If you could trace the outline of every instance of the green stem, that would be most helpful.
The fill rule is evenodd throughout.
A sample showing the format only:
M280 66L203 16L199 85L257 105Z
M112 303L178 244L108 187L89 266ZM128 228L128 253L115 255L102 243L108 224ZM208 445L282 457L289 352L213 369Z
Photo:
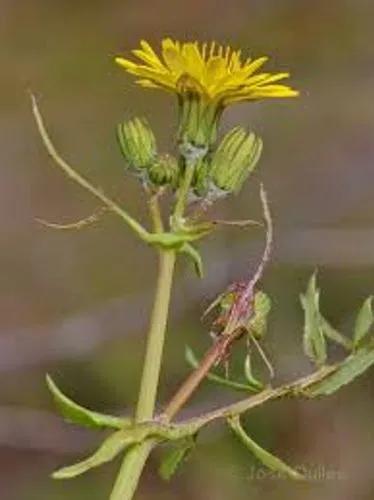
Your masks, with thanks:
M149 440L132 447L127 453L124 459L115 484L110 497L110 500L131 500L133 497L136 491L140 477L148 457L151 452L154 445L154 440Z
M159 269L158 280L148 336L139 395L136 411L136 421L140 421L152 419L155 407L165 334L176 255L175 251L159 250ZM155 439L150 439L134 446L126 453L109 500L131 500L135 493L145 463L155 444ZM173 215L174 222L183 216L188 192L193 176L195 163L188 163L185 174L178 196ZM151 213L155 227L162 227L157 199L151 203Z
M173 274L176 257L175 251L159 251L159 271L154 304L152 312L141 381L138 402L136 410L136 421L150 420L153 416L155 406L162 356L171 292ZM131 500L135 492L142 470L153 447L153 439L134 446L125 456L109 500Z
M151 319L149 332L148 336L138 403L136 411L136 420L139 421L149 419L153 417L155 403L160 371L167 319L169 307L172 281L176 255L174 251L161 251L159 255L159 272L155 298Z
M178 219L183 216L183 214L187 198L188 191L190 187L193 178L195 167L196 162L192 161L186 163L186 168L184 178L179 190L178 197L175 207L173 217L174 221L178 224Z

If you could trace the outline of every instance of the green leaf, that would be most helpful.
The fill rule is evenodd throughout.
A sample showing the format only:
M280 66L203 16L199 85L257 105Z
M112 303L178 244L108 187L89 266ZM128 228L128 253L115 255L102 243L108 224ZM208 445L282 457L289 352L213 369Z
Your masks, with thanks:
M319 310L319 291L316 286L316 273L314 273L309 281L306 293L300 297L301 303L304 310L304 335L303 339L304 351L307 356L319 366L323 365L325 363L327 356L326 343L321 322L321 316Z
M56 405L59 411L66 421L76 424L91 428L106 428L121 429L131 424L130 419L121 418L92 411L79 405L63 394L51 378L47 373L46 380L48 387L52 394Z
M374 321L374 317L372 307L372 302L373 296L369 296L364 302L358 313L355 324L354 331L353 343L356 348L366 336L369 332L372 326Z
M244 372L246 379L251 386L255 387L259 390L261 390L264 388L264 384L255 377L252 372L252 366L250 354L248 353L245 359L244 366Z
M117 431L104 440L104 441L97 451L90 457L76 464L62 468L52 474L53 479L69 479L82 474L91 469L112 461L117 455L134 442L134 436L123 431Z
M228 387L242 392L258 392L263 389L263 385L253 384L248 384L235 381L212 373L208 373L205 378L210 381L218 384L222 386ZM188 364L193 368L197 368L199 364L199 361L190 347L186 345L185 352L185 359Z
M271 308L271 299L267 294L262 291L257 291L255 295L254 302L254 308L253 313L250 318L247 327L256 338L259 339L263 338L267 330L267 321Z
M185 439L179 441L177 445L171 450L167 454L162 461L158 471L162 479L167 481L170 480L180 466L183 464L190 454L195 445L195 438L191 438Z
M203 264L202 259L200 254L191 244L187 243L185 243L178 252L186 254L187 256L191 258L194 264L195 270L199 278L203 278Z
M338 331L320 314L321 324L322 330L326 337L345 348L346 350L351 351L352 349L352 341L344 336Z
M362 348L357 351L346 358L335 372L330 376L315 385L311 388L307 390L308 395L312 396L329 395L335 392L343 386L349 383L368 369L374 362L374 348L372 345L371 348Z
M254 441L250 437L244 430L240 423L240 417L237 416L227 419L228 424L235 434L241 441L253 454L260 462L271 470L279 473L282 475L294 480L302 480L306 478L297 471L289 466L280 459L263 448Z

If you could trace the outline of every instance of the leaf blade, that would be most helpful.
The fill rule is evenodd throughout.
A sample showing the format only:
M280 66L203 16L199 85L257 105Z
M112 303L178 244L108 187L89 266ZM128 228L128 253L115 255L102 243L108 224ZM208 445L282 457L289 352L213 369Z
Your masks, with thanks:
M47 373L46 378L46 383L53 397L56 407L65 420L72 423L86 427L91 428L103 429L104 428L121 429L131 424L130 419L121 418L93 411L86 408L78 404L66 396L57 386L51 376Z
M338 369L331 375L308 390L308 394L312 397L326 395L330 395L345 385L346 385L362 374L374 364L374 348L369 349L367 348L362 348L346 358Z
M372 306L372 301L373 297L369 296L364 302L358 313L355 323L353 340L353 344L356 348L366 336L369 332L373 324L374 320L374 316Z
M280 459L257 444L245 431L241 425L239 417L235 416L227 420L228 424L235 434L240 440L253 454L260 462L271 470L278 472L291 479L296 480L305 480L305 477L300 473L288 465Z
M191 438L182 440L179 444L166 455L162 461L158 470L158 472L161 478L166 481L169 481L183 463L185 462L195 445L195 439Z
M71 479L84 473L93 468L95 468L111 461L128 446L134 442L133 436L127 435L122 431L117 431L106 438L96 452L89 457L73 465L64 467L54 472L51 476L55 479Z
M305 295L301 295L300 298L301 304L304 310L304 327L303 344L305 353L317 366L321 366L325 364L327 357L327 350L326 343L321 324L321 316L319 310L319 291L316 285L316 273L313 273L309 281Z

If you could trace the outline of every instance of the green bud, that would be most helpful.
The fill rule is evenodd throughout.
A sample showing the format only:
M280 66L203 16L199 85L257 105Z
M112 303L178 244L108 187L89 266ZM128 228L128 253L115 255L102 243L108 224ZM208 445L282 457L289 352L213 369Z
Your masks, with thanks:
M156 143L154 135L148 123L145 119L135 118L126 122L119 124L117 128L117 135L121 151L129 166L132 169L139 175L143 177L145 172L145 169L151 165L155 158L156 154Z
M191 156L203 157L209 151L216 140L219 121L223 110L222 106L213 101L205 99L201 94L188 90L179 95L179 122L178 139L180 146L181 153L186 157Z
M256 166L261 154L262 148L262 140L253 133L247 133L242 127L236 127L226 134L216 150L212 155L210 173L209 198L216 199L222 197L230 193L235 193L239 192L244 182Z
M177 182L179 173L178 163L175 158L167 154L165 154L157 158L148 169L148 176L151 183L157 186L161 186L168 185L175 186Z

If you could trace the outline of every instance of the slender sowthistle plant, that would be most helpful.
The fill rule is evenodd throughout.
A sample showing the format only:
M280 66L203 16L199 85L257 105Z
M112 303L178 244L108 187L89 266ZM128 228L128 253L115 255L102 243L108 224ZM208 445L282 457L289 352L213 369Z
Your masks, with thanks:
M271 306L270 298L258 287L272 248L272 220L265 190L262 186L260 190L266 234L264 250L255 274L232 284L220 294L205 313L217 313L208 331L213 338L212 345L199 361L191 349L186 348L186 360L194 369L159 414L154 414L175 262L180 253L190 257L200 278L203 273L202 258L193 244L215 230L218 223L249 224L254 221L210 221L206 214L209 206L221 198L239 192L244 182L256 166L262 151L262 141L257 135L237 126L219 140L217 136L222 113L230 104L247 101L298 96L298 91L278 82L288 77L288 73L257 73L267 58L241 60L241 52L213 44L181 43L166 39L162 43L162 57L158 56L147 42L141 41L141 48L133 51L140 63L117 57L116 62L138 78L137 82L143 87L167 90L178 97L179 120L176 135L177 155L159 154L155 137L147 120L135 118L119 125L117 129L118 142L129 172L137 176L147 194L152 227L149 231L99 188L95 187L64 160L56 150L48 134L34 97L32 97L33 111L40 134L50 155L66 175L101 201L102 208L92 216L72 224L62 225L40 221L53 228L80 228L96 220L105 212L117 214L142 240L158 252L159 272L147 343L137 406L134 415L128 418L114 417L89 410L68 399L48 376L47 382L59 409L66 420L86 427L111 429L112 433L92 456L82 462L59 470L52 475L57 479L71 478L109 461L122 453L123 461L110 500L129 500L133 498L144 466L153 448L164 442L170 443L172 450L160 466L161 477L169 478L195 445L198 433L211 421L223 419L248 449L266 466L292 479L304 479L301 474L258 445L241 426L240 416L251 409L282 396L311 397L331 394L363 372L374 362L374 345L370 332L373 322L371 296L365 301L357 316L352 339L347 338L330 325L320 312L316 275L312 276L301 302L305 315L303 339L305 352L316 369L301 379L273 388L274 368L266 356L262 343ZM239 401L188 420L174 422L174 418L205 378L247 395ZM233 348L245 339L242 380L232 380L227 373L220 375L212 371L220 364L227 366ZM327 341L339 343L347 352L346 359L333 365L327 361ZM263 362L268 374L267 381L252 372L252 361L254 354ZM167 215L161 213L159 201L167 193L173 194Z

